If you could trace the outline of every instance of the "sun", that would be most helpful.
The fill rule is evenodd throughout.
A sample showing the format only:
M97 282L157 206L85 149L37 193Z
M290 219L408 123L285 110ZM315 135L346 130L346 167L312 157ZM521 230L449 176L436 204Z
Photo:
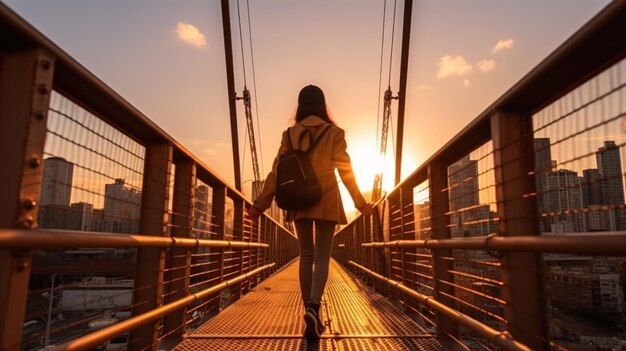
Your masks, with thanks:
M374 178L377 173L383 172L383 178L382 189L383 193L393 190L395 177L395 156L390 144L386 157L383 159L380 154L377 145L373 145L371 141L361 140L354 140L349 143L348 150L357 183L361 192L367 201L371 201ZM406 177L412 173L419 165L418 162L424 160L415 158L416 150L406 147L403 151L402 175ZM340 191L344 208L349 218L357 213L350 195L345 186L340 186Z
M372 190L375 175L381 171L383 166L382 159L378 152L376 151L374 146L363 143L357 143L352 147L350 147L348 151L350 155L353 169L357 183L362 192L368 192Z
M386 157L383 159L377 148L369 143L356 141L348 150L351 158L352 165L357 183L362 193L369 195L372 191L375 175L381 172L383 173L383 181L382 188L383 192L389 192L394 188L395 170L395 156L392 150L388 150ZM403 151L402 175L407 176L417 167L416 160L414 156L413 150L408 149Z

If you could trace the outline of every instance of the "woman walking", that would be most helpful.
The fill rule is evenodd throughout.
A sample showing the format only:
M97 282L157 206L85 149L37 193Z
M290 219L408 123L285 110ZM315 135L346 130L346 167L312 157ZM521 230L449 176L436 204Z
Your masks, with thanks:
M355 180L349 156L346 151L347 146L344 131L336 125L330 118L322 90L315 85L308 85L301 90L298 97L298 106L295 118L295 125L284 132L280 147L271 172L267 176L263 190L250 209L248 214L249 218L256 218L270 206L275 194L276 170L279 157L287 152L290 144L294 149L306 150L315 141L314 147L308 155L322 189L322 196L320 201L305 210L287 211L287 221L294 221L300 249L299 276L301 292L305 310L305 336L310 339L318 339L325 330L320 318L320 304L328 276L329 264L335 225L347 223L335 174L336 169L360 212L367 215L371 213L371 208L362 195Z

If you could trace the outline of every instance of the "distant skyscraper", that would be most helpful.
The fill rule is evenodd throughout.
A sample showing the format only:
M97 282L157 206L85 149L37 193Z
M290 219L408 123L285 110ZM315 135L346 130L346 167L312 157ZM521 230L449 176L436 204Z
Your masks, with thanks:
M210 225L211 221L210 216L211 210L209 206L209 194L210 188L205 185L200 185L196 187L194 199L194 205L193 231L196 236L202 236L208 238L210 237Z
M50 157L43 160L43 168L42 186L41 190L39 216L38 220L40 228L63 229L69 229L69 209L71 197L73 173L73 169L74 165L61 157Z
M448 167L448 178L449 196L450 210L454 211L472 206L479 205L478 170L478 161L469 159L469 155L466 156Z
M470 159L469 154L448 167L449 206L452 213L450 214L451 232L452 237L485 236L491 233L495 232L495 224L493 220L494 216L488 204L479 205L478 161Z
M547 189L545 206L547 210L556 212L574 209L581 209L583 200L580 180L576 172L564 169L561 169L547 174Z
M42 206L48 205L69 206L70 202L72 186L73 169L74 165L71 163L60 157L50 157L43 160L43 175L40 202Z
M432 230L431 211L429 201L421 204L414 204L415 226L415 231L416 235L415 239L422 240L431 238L432 234Z
M591 205L598 205L602 204L601 198L600 174L598 169L584 169L583 172L582 182L583 198L583 205L586 209Z
M620 149L616 145L614 141L605 141L603 147L599 148L596 154L597 163L600 177L600 184L602 205L624 205L625 201L624 192L624 184L621 163ZM609 225L608 230L626 230L626 213L625 209L613 208L606 211L604 216L606 221Z
M537 177L537 189L541 192L547 183L547 174L553 170L551 155L550 142L550 138L535 138L533 141L534 145L535 165L535 169Z
M105 185L104 216L104 225L103 232L135 233L139 231L139 223L141 203L141 192L133 188L126 185L124 179L116 179L114 183Z
M535 178L537 193L538 210L540 214L546 213L545 202L545 193L548 185L547 176L554 168L553 162L551 157L550 140L549 138L536 138L533 140L534 150L534 156ZM540 220L541 232L549 231L550 227L550 219L547 217L539 217L541 218L545 218Z
M69 228L67 229L86 231L92 231L96 230L95 226L95 222L94 209L92 204L83 202L76 203L72 203L70 207L69 224Z
M616 145L614 141L605 141L603 147L599 148L596 155L600 179L602 199L602 204L607 205L617 205L624 204L624 186L622 169L621 164L620 150Z
M547 184L546 191L543 198L544 202L543 206L546 211L552 213L550 220L553 228L559 228L557 232L577 232L586 231L586 224L581 212L577 212L583 208L583 199L580 179L576 172L568 170L562 169L547 174Z

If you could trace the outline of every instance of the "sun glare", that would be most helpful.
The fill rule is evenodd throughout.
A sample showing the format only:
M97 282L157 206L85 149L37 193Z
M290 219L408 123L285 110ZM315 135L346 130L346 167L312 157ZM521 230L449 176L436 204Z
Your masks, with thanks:
M362 144L357 143L354 148L349 150L356 179L360 189L365 194L369 195L372 190L375 175L383 171L383 181L382 188L383 192L389 191L394 188L395 170L395 157L392 152L388 152L384 160L378 152L371 146L364 143ZM402 174L406 176L412 172L418 161L410 150L404 150L402 170Z
M349 146L349 152L356 180L359 187L366 200L370 201L375 174L383 171L383 180L382 189L383 193L391 191L394 187L395 173L395 158L393 150L389 150L384 161L376 148L367 142L362 142L358 141ZM412 149L406 147L403 153L402 175L405 177L411 174L415 169L424 159L418 159ZM357 213L350 195L344 186L340 186L340 191L345 211L349 219L353 218Z

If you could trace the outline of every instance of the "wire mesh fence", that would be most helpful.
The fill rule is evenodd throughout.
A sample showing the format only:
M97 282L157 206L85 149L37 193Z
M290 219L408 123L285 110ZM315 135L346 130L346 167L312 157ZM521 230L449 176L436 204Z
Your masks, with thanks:
M42 188L40 202L39 227L50 229L67 229L91 231L127 233L137 233L139 229L139 220L141 208L141 195L145 150L143 146L121 133L92 114L58 93L52 93L47 128L48 132L44 152Z
M537 198L541 232L545 234L570 235L599 232L615 233L626 230L624 183L626 132L624 125L626 118L626 61L622 60L533 115ZM546 271L540 272L546 284L545 296L537 296L547 301L551 341L560 347L571 348L582 343L591 343L605 349L619 348L624 335L624 297L626 257L619 257L545 253L543 257Z
M38 218L40 230L54 230L61 240L67 240L64 233L83 233L87 235L115 234L120 235L135 234L272 245L272 250L262 246L248 247L213 247L209 244L147 251L133 247L75 247L69 240L67 249L40 250L34 255L21 346L25 350L37 350L48 345L58 345L137 316L139 312L156 308L211 288L220 283L274 262L281 268L297 255L297 244L294 236L265 216L256 222L245 218L245 199L210 177L195 177L195 164L174 159L166 153L148 155L148 148L56 90L51 97L48 117ZM155 323L158 343L195 328L246 293L272 271L264 271L197 300L181 311L159 317ZM145 338L131 330L105 341L98 347L107 348L147 345ZM149 252L161 252L154 260ZM165 162L159 162L158 155L165 155ZM144 184L145 179L150 179L151 185Z
M498 140L498 150L491 139L464 154L459 149L445 150L439 160L422 167L390 194L371 219L359 218L337 234L334 256L382 293L402 303L406 310L419 315L418 322L435 327L439 333L457 340L469 349L492 350L502 347L475 328L467 328L461 324L451 329L441 325L443 310L434 310L424 303L416 303L413 295L400 293L390 286L408 287L426 299L436 299L455 311L493 330L521 335L528 331L519 328L520 321L532 314L537 328L526 340L537 345L548 345L552 348L566 350L588 347L611 350L622 348L624 335L626 257L607 254L576 254L551 253L547 250L535 255L512 248L502 251L489 250L489 240L495 236L566 236L572 240L595 234L625 235L626 226L625 182L626 110L626 60L621 60L547 104L538 102L541 107L530 113L511 114L496 110L484 119L491 125L492 138L515 137ZM380 222L381 234L376 239L376 232L362 233L359 221ZM348 262L354 262L391 280L381 288L381 280ZM512 134L506 123L518 123L520 129ZM443 175L436 169L442 165L446 168ZM521 305L528 301L528 311ZM451 160L446 153L457 155ZM405 202L410 195L411 205Z

